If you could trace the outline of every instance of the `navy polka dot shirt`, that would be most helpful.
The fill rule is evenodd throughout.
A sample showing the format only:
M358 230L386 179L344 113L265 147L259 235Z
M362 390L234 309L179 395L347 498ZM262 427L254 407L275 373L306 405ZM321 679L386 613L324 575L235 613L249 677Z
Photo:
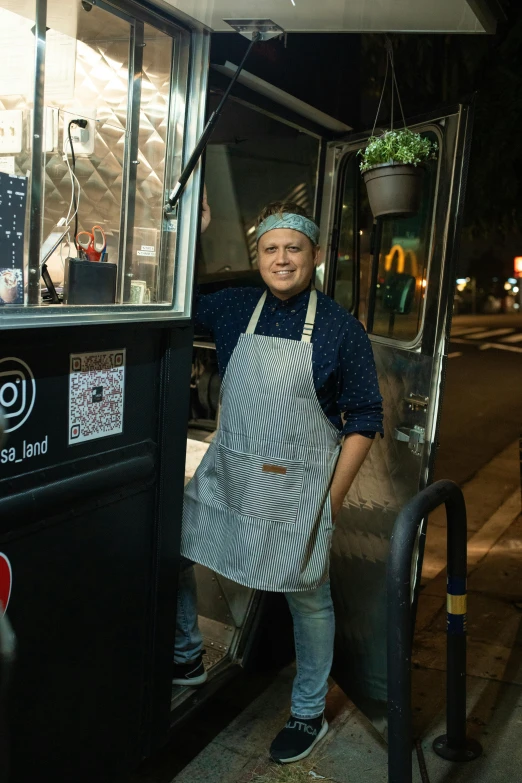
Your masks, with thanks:
M317 313L312 337L314 383L320 405L328 418L343 436L355 432L373 438L377 432L383 434L382 398L380 394L371 344L362 324L332 299L318 291ZM216 346L219 370L222 377L241 333L245 332L254 309L263 292L262 288L226 288L214 293L198 297L195 320L196 332L209 331L213 334ZM297 340L301 338L309 297L309 289L285 301L279 299L269 292L256 329L257 334Z

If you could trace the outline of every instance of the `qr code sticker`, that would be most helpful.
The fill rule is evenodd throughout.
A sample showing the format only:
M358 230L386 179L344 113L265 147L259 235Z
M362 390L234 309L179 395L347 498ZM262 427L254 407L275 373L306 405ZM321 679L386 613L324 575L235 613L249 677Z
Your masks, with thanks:
M69 417L69 445L123 433L123 425L126 349L116 351L70 354Z

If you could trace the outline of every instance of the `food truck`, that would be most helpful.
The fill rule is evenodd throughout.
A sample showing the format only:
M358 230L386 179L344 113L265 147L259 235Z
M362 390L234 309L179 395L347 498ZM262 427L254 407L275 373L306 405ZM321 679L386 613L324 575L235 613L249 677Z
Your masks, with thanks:
M493 33L496 18L486 0L385 0L381 3L267 0L261 8L248 0L184 0L149 2L123 0L0 0L0 327L0 402L5 418L5 438L0 450L0 599L17 639L17 659L10 685L8 709L12 782L116 779L162 746L194 707L195 691L171 685L183 489L215 432L220 386L212 337L194 334L191 318L196 283L204 290L256 281L254 218L266 201L292 197L320 221L323 255L315 283L363 321L372 341L385 408L385 439L376 442L345 502L332 548L332 580L337 622L335 679L382 731L386 731L385 570L389 538L398 510L432 477L471 135L472 107L457 104L407 122L438 145L438 156L426 167L420 211L414 217L373 219L355 155L372 133L357 131L249 72L228 59L211 63L210 43L223 32L235 33L246 46L299 32ZM205 639L208 684L196 695L200 704L219 688L229 688L239 666L256 666L256 651L267 642L266 612L277 612L277 596L256 593L199 567L200 623ZM203 167L214 219L198 250ZM233 79L238 79L213 134L200 141L207 120ZM390 279L407 300L390 294Z

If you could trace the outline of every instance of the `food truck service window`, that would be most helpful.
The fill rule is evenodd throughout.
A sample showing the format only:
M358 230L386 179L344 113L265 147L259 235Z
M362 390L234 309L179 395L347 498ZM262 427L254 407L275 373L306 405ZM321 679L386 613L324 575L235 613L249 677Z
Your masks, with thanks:
M0 320L9 326L159 319L187 316L194 240L200 175L196 172L183 197L179 212L165 218L165 202L181 171L183 149L192 148L203 121L205 37L198 36L198 52L192 52L189 69L190 33L127 0L91 3L86 0L50 0L40 8L38 0L0 0Z

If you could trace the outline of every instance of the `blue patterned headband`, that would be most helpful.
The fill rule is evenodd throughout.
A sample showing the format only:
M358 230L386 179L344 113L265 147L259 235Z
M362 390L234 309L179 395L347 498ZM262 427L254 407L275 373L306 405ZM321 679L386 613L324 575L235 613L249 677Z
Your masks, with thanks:
M319 229L315 222L301 215L293 213L276 213L268 216L258 227L256 233L257 242L266 232L276 229L291 229L299 231L308 237L315 246L319 241Z

